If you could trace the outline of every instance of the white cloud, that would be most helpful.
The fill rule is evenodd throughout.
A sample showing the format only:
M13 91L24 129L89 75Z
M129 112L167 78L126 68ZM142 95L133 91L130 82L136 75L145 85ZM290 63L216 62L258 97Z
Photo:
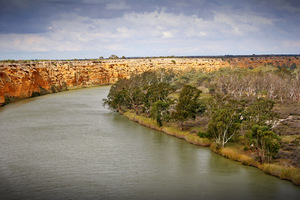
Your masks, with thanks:
M5 51L27 51L44 52L48 49L39 44L43 44L46 42L46 38L43 37L38 35L32 34L0 34L0 49L1 49Z
M48 28L49 33L31 34L4 34L0 35L0 47L8 52L19 51L29 52L38 51L45 52L58 51L63 52L67 51L78 52L82 51L97 52L101 55L108 55L112 52L117 52L123 55L130 53L130 56L165 55L190 55L229 54L233 52L246 51L249 46L252 46L253 51L262 47L262 38L255 40L250 36L255 33L257 35L264 34L264 27L274 27L274 19L270 19L260 16L250 11L244 12L234 12L227 8L222 12L214 12L214 20L206 20L195 15L188 16L188 15L169 13L162 10L158 11L140 13L132 12L124 14L123 17L103 19L99 18L93 19L73 14L68 14L64 15L59 19L53 20ZM276 40L277 48L283 47L288 48L292 43L287 41L283 42ZM125 9L127 5L120 3L118 8L112 4L108 4L109 9ZM294 45L294 48L300 48L299 45Z
M300 40L297 41L293 40L285 40L281 42L284 44L282 45L286 48L295 49L300 49Z
M162 38L166 39L171 38L173 38L173 34L172 33L168 31L164 31L163 33L162 31Z
M244 36L252 32L257 32L262 31L262 27L270 26L274 25L272 19L264 18L266 17L259 16L255 13L250 12L245 12L245 10L242 11L244 12L233 12L230 10L224 10L224 12L214 11L214 22L222 27L220 31L228 34L239 36Z

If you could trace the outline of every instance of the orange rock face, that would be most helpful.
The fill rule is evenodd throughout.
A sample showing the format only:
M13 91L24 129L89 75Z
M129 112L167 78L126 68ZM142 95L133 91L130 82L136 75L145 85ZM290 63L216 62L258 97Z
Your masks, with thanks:
M0 105L16 100L30 97L36 95L62 90L66 87L70 88L84 86L97 85L112 84L122 78L129 78L132 73L139 73L160 68L172 69L176 71L188 70L194 68L209 71L217 70L223 67L238 67L245 68L254 67L270 64L277 66L287 65L289 66L293 63L300 66L300 61L297 56L281 57L265 56L267 57L239 57L235 58L231 57L221 58L168 58L134 59L100 60L102 61L56 61L40 62L18 63L0 63Z

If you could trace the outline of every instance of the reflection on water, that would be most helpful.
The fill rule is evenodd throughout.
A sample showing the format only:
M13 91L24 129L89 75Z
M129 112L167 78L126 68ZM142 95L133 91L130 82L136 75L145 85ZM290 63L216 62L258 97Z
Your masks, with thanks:
M14 103L0 109L0 199L145 199L297 199L300 194L299 188L291 183L265 174L259 170L251 167L247 167L214 154L207 148L196 147L181 140L141 126L103 107L101 100L106 97L109 87L98 87L44 96Z

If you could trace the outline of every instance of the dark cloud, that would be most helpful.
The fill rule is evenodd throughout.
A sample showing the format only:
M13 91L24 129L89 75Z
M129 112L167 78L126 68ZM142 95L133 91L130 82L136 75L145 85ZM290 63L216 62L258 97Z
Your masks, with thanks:
M116 52L132 52L126 56L146 55L160 54L164 52L170 52L174 55L183 52L187 52L194 55L206 53L215 54L235 54L253 52L258 48L263 53L286 52L293 53L300 53L300 0L294 0L0 0L0 49L16 53L32 51L41 52L64 52L64 55L74 55L84 50L86 54L98 51L103 55ZM241 52L231 52L235 48ZM2 56L6 51L0 50Z
M44 32L48 31L47 28L51 19L55 16L54 14L56 10L55 7L52 7L51 4L46 4L40 1L19 1L14 0L10 1L1 1L0 16L0 33L35 33Z
M178 14L192 15L196 15L199 17L207 19L213 17L213 14L210 9L214 8L218 3L217 1L197 1L193 0L189 1L175 0L128 0L126 1L120 0L54 0L0 0L1 5L0 8L0 33L34 33L45 32L47 31L51 20L59 18L67 14L73 13L81 16L85 16L94 19L107 19L121 17L126 13L135 12L137 13L150 12L163 9L167 12ZM118 8L119 5L124 5L124 7ZM117 9L112 9L114 5Z
M101 0L0 0L0 33L32 33L47 32L51 20L59 18L67 14L72 13L94 19L107 19L121 17L126 13L134 12L138 13L151 12L162 9L166 12L177 14L192 15L208 20L214 18L214 12L223 11L224 7L231 7L234 11L241 12L245 9L251 10L265 16L274 18L277 17L285 19L290 18L295 20L299 20L299 15L300 1L296 0L289 0L285 1L281 0L267 0L263 1L259 0L246 1L234 0L188 0L190 1L182 0ZM297 19L294 14L298 15ZM298 7L298 11L294 9Z

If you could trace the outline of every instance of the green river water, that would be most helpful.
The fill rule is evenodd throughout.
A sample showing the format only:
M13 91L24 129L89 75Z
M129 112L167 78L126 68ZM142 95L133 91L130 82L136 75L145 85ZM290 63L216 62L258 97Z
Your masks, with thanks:
M150 129L133 122L118 114L102 106L102 99L106 97L109 90L108 86L89 88L48 95L16 102L0 108L0 199L223 199L264 199L282 199L293 200L300 199L300 187L294 185L290 182L267 175L255 168L245 166L217 155L208 149L189 144L184 141Z

